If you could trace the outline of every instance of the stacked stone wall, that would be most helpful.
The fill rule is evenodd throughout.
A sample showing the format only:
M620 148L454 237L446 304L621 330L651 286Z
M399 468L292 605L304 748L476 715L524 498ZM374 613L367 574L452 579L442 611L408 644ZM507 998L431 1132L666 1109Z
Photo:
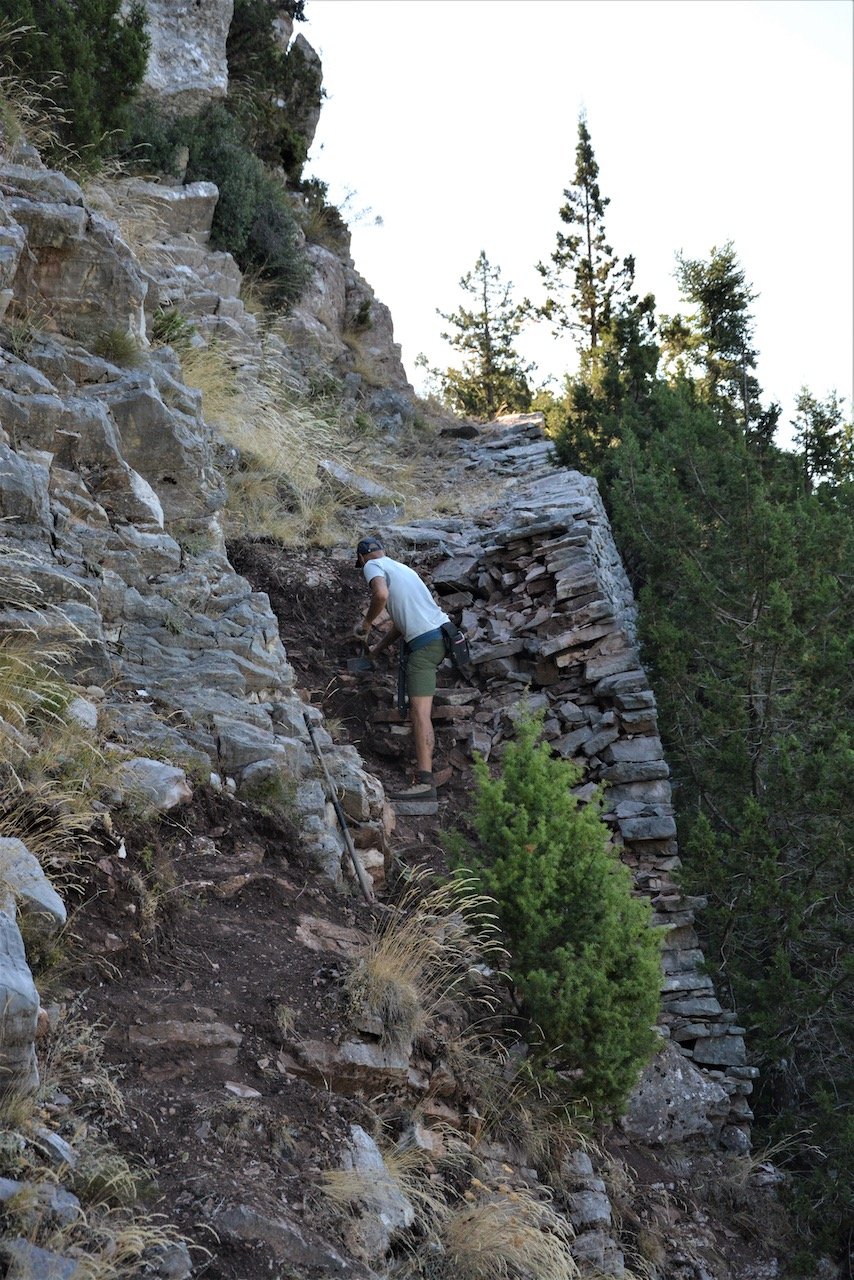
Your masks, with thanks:
M466 631L472 647L477 693L462 702L437 708L437 729L455 763L466 768L471 751L497 756L523 706L543 711L545 736L556 754L579 764L584 774L577 794L588 799L604 784L603 814L622 858L632 871L636 892L651 899L653 925L663 931L661 1035L714 1086L708 1100L729 1144L745 1148L751 1113L747 1099L757 1070L747 1065L744 1032L734 1013L723 1009L706 972L694 916L707 900L683 895L676 878L680 866L669 770L659 734L655 698L637 646L635 601L594 479L556 466L538 414L501 421L484 428L469 445L464 469L509 480L490 516L468 522L434 522L418 553L429 565L439 549L451 553L433 564L431 578L440 600ZM387 527L388 541L411 541L411 530Z

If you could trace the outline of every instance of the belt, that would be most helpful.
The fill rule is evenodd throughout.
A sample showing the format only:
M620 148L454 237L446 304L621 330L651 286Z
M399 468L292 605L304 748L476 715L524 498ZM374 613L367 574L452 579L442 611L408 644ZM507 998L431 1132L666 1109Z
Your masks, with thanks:
M415 637L411 642L406 643L406 653L412 653L417 651L434 641L442 638L442 632L440 627L432 630Z

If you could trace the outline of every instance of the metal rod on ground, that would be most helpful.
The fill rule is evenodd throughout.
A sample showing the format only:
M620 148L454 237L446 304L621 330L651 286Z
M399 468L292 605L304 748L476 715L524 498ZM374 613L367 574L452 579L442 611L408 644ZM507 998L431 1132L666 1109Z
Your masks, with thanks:
M334 807L336 814L361 892L366 902L373 903L375 898L372 886L359 859L348 828L347 822L339 801L308 714L304 712L304 721L312 743L313 748L320 764L326 781L329 796Z

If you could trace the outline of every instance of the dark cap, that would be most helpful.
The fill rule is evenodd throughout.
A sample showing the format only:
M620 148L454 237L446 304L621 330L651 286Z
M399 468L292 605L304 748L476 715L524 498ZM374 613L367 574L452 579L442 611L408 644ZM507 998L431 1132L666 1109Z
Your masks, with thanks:
M383 546L379 539L373 536L369 536L360 540L356 547L355 558L355 565L359 568L359 557L366 556L375 551L384 551Z

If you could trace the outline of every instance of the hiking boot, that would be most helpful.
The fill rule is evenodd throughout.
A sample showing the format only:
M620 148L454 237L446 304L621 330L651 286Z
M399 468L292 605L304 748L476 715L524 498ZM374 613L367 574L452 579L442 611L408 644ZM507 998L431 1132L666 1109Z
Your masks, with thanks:
M438 812L437 794L432 773L425 771L419 771L415 782L408 788L389 795L388 798L396 812L402 815L432 815Z

